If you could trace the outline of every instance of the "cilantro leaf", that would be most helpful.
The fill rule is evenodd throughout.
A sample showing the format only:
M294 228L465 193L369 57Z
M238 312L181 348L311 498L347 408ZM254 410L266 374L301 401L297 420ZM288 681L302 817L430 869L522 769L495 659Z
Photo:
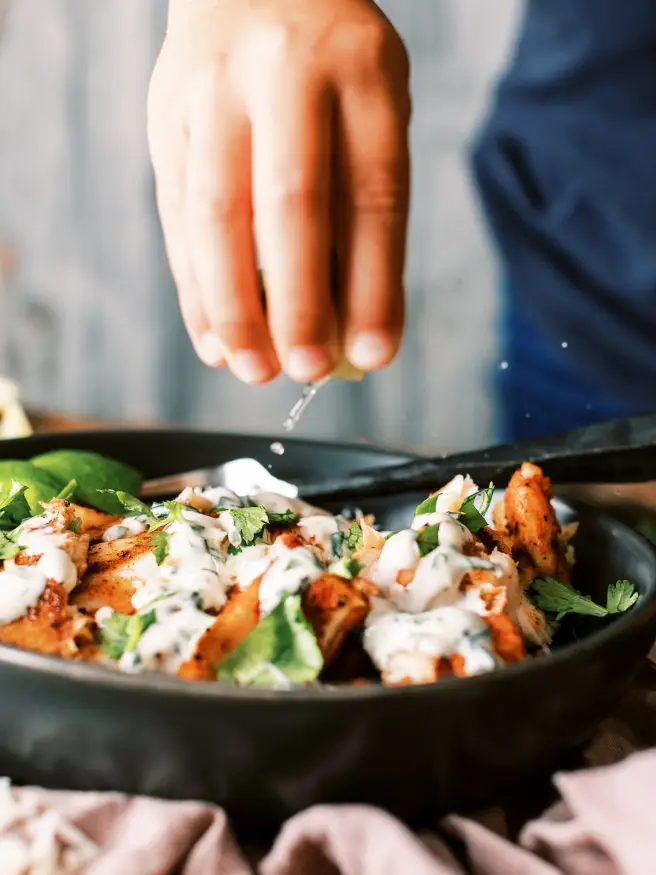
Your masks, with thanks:
M440 493L436 493L430 496L417 506L415 510L415 516L418 516L436 512L437 500Z
M69 525L68 529L76 534L80 534L81 530L82 521L79 517L75 517Z
M291 525L295 523L300 519L300 514L293 512L290 508L282 513L274 513L267 510L268 525Z
M460 520L474 535L487 525L485 515L489 508L494 494L495 488L494 484L490 483L486 489L482 489L464 499L458 513Z
M119 660L124 654L135 650L142 635L156 620L156 612L152 610L145 614L137 614L129 615L114 611L102 624L100 628L100 643L103 650L111 660Z
M24 520L33 515L25 495L25 493L28 487L12 479L9 483L4 483L0 485L0 529L13 529Z
M176 500L171 500L163 502L163 503L168 512L168 516L158 520L158 523L167 523L175 521L184 521L183 511L195 511L195 508Z
M235 526L241 538L241 546L249 546L262 531L268 522L269 518L266 509L261 506L253 506L255 507L237 508L228 509L233 519Z
M126 516L133 517L144 516L151 520L155 519L150 507L139 499L129 493L120 490L116 491L111 489L96 490L103 494L110 494L115 496Z
M71 479L60 491L55 497L66 501L70 501L73 497L75 493L77 486L77 482L75 479Z
M555 614L557 623L564 616L571 613L602 618L612 614L621 613L629 609L637 600L639 596L634 587L629 581L623 580L610 585L608 589L606 606L600 605L570 586L562 583L550 577L534 580L532 586L533 600L537 607L546 612Z
M323 658L312 627L303 615L300 596L292 595L281 601L272 612L265 617L221 664L217 672L220 681L227 681L240 685L272 688L307 683L316 680L323 666Z
M618 580L615 584L611 584L608 589L607 596L606 608L609 614L621 613L627 610L637 602L639 595L632 583L628 580Z
M359 520L353 520L346 535L346 540L347 546L351 552L355 552L363 547L363 535Z
M439 545L439 524L435 524L433 525L427 526L418 533L417 538L417 543L419 548L420 556L424 556L436 549Z
M150 543L153 548L154 555L157 565L159 566L163 564L169 554L169 533L163 530L159 530L154 532L150 539Z

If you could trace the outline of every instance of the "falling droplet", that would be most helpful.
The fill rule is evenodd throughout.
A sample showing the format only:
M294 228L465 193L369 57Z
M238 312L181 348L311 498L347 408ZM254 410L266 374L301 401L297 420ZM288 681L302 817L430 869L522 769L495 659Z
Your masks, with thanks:
M569 345L567 341L564 341L561 343L561 347L564 349L568 348L568 344Z
M530 412L526 412L525 414L525 418L528 419L532 418L531 417L531 413Z
M283 424L283 429L288 432L293 430L299 422L301 416L321 387L329 381L330 377L325 377L318 381L306 384L299 399L291 409L287 418Z
M510 367L508 361L504 360L499 363L499 368L502 370L506 370Z
M274 441L270 446L270 451L276 455L281 456L285 454L285 448L283 443L279 441ZM267 467L271 468L271 464Z

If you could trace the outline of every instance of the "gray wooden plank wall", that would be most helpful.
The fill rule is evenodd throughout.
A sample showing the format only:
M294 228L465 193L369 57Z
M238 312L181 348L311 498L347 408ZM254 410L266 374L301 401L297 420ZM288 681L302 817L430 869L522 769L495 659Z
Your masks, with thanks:
M237 430L275 432L298 390L284 378L260 390L244 387L227 374L210 372L195 360L184 334L162 250L144 134L144 103L149 73L163 32L166 0L13 0L0 43L0 239L16 247L22 260L19 272L0 292L0 372L19 378L29 403L87 415L185 421ZM496 357L494 264L470 189L464 145L485 104L487 93L513 34L519 0L382 0L380 4L408 42L412 58L415 111L412 136L414 179L408 279L410 307L407 343L395 366L357 386L337 385L325 389L304 418L299 433L330 438L362 439L435 450L480 445L491 437L492 411L486 376Z

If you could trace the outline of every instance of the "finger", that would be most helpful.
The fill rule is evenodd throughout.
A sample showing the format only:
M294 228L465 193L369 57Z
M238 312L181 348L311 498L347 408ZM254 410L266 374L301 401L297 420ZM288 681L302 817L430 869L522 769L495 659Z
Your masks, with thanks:
M155 177L157 206L160 218L167 257L177 291L182 317L190 339L200 358L210 366L219 367L225 364L223 353L214 342L203 308L198 284L195 278L189 256L185 222L185 177L187 142L181 127L171 123L166 125L166 130L158 131L152 121L149 125L149 144Z
M410 104L406 77L390 63L384 68L390 74L367 78L357 87L341 88L338 122L340 141L338 149L340 182L343 187L342 208L339 218L342 285L346 353L352 364L364 370L376 370L388 364L398 352L403 331L404 315L403 280L409 200L409 164L408 131Z
M250 140L248 120L236 108L216 78L212 78L198 84L189 120L189 145L187 166L186 223L192 265L198 284L205 314L218 347L223 349L229 366L236 376L249 383L265 383L277 374L279 366L270 338L257 283L256 256L252 226Z
M284 370L295 380L306 382L328 375L337 362L335 344L337 329L329 282L330 208L331 97L325 90L287 72L283 75L269 75L268 88L252 104L254 201L258 247L266 279L268 315L273 341Z

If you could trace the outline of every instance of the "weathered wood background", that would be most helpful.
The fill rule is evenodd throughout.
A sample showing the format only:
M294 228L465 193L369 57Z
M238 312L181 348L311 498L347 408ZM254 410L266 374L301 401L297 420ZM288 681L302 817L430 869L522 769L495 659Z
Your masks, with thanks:
M144 133L144 103L149 73L162 36L166 12L166 0L13 0L0 42L0 241L14 245L20 256L19 272L0 288L0 371L20 380L28 403L85 415L185 421L237 430L276 432L298 389L284 378L260 390L245 387L226 374L209 371L195 360L183 331L163 254ZM414 186L408 281L410 308L407 342L395 366L357 386L335 385L324 390L303 419L299 433L322 437L358 438L435 450L482 444L491 437L492 409L486 376L494 363L494 266L467 177L466 140L483 109L490 84L511 40L517 11L517 0L382 0L381 5L406 39L412 56L415 115L413 126Z

